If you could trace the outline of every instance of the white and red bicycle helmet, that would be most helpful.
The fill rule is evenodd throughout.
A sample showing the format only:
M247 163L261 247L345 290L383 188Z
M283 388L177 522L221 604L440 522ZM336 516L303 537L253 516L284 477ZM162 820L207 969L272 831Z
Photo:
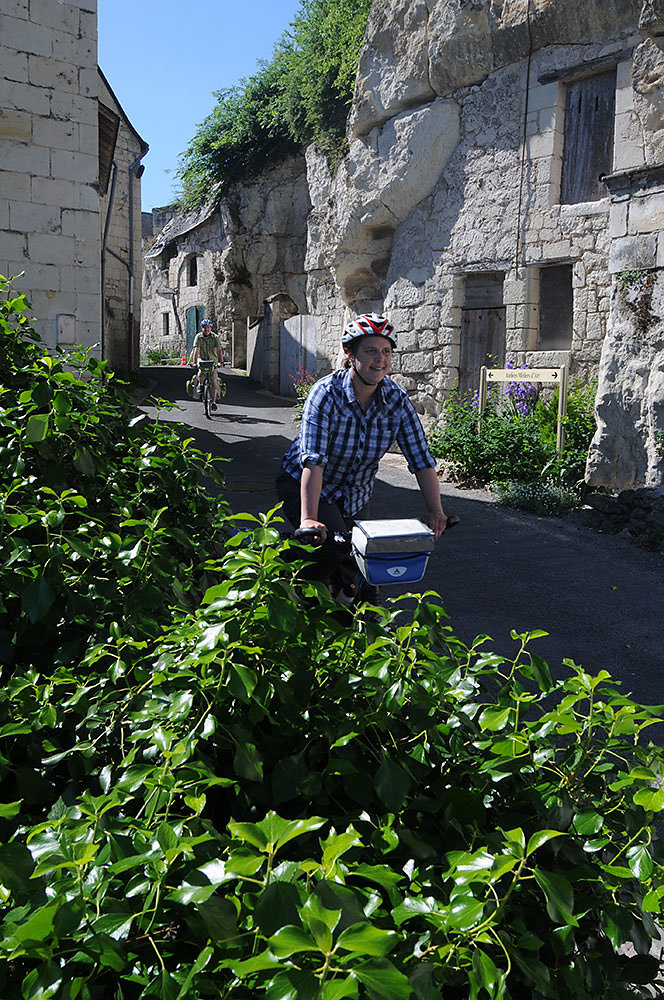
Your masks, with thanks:
M397 348L397 336L393 326L386 317L375 313L358 315L346 325L343 331L341 341L342 345L347 345L364 336L382 336L389 340L393 347Z

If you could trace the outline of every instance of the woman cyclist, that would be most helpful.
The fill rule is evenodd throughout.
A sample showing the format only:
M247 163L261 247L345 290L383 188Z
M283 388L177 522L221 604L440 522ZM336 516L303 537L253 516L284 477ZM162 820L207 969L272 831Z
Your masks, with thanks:
M296 527L315 529L323 542L330 533L347 531L355 520L366 516L380 460L394 442L398 444L417 480L427 508L426 520L437 538L445 531L447 517L443 511L434 460L430 454L419 418L405 390L389 377L393 350L398 344L393 325L383 316L365 313L357 317L344 328L341 341L345 356L344 367L314 384L305 402L299 434L284 456L276 484L278 496L291 523ZM318 558L320 574L325 580L339 562L339 556L322 548Z

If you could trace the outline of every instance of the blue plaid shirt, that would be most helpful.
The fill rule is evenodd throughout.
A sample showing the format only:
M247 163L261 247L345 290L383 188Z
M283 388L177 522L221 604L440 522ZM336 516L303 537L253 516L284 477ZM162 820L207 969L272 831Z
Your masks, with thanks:
M365 413L355 396L350 369L337 371L315 383L306 399L299 433L284 457L281 469L299 481L305 461L324 468L321 498L329 503L342 500L345 517L352 517L367 504L371 495L380 460L395 441L406 458L410 472L436 465L428 448L422 425L406 391L389 378L382 380Z

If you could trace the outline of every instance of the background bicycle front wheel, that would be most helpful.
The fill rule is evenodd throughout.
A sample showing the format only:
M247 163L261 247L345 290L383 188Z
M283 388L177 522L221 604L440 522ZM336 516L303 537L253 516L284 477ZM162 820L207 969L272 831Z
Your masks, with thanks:
M210 380L206 379L204 384L203 391L203 398L204 410L206 418L211 419L211 411L210 388L209 381Z

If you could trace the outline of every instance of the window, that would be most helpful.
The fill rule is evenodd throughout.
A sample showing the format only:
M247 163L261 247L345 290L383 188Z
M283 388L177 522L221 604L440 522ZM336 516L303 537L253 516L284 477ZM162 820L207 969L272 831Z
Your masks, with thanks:
M567 350L571 349L573 320L572 264L542 268L540 272L540 312L538 350Z
M610 173L613 165L616 71L614 67L609 71L577 80L567 84L560 202L565 205L599 200L607 195L604 185L599 179L600 175Z
M165 338L169 336L170 326L170 313L166 312L162 314L162 334Z
M99 160L99 192L102 196L106 194L111 174L113 159L115 152L120 120L119 116L113 111L100 102L98 106L98 138Z
M188 266L188 286L196 286L198 281L197 268L197 256L192 256L189 261Z

